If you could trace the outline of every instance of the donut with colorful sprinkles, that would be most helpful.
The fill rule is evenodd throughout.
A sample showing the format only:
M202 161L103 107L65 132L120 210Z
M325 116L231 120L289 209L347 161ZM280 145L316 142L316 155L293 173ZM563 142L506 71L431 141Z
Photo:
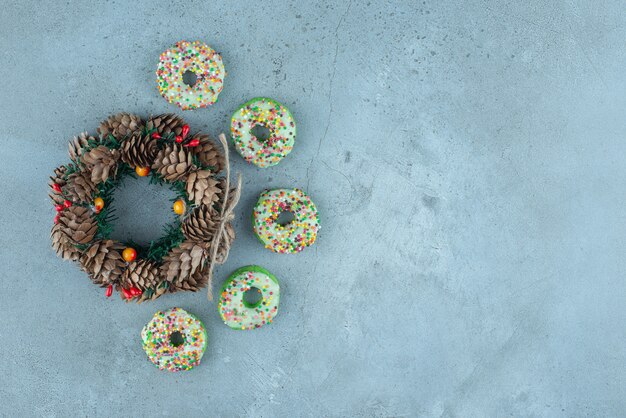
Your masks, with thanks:
M156 73L159 91L163 97L171 103L175 103L184 110L196 109L206 107L215 103L223 87L224 78L226 74L222 60L221 55L205 44L198 41L191 42L181 41L161 54ZM185 84L183 80L183 74L191 72L197 78L192 85Z
M280 289L278 281L271 273L262 267L251 265L239 269L232 273L222 287L218 310L225 324L234 329L241 330L249 330L261 327L272 322L277 313L280 296ZM254 303L250 303L244 296L249 290L255 289L261 294L260 299Z
M204 327L200 320L193 315L180 308L175 307L164 311L158 311L151 320L143 329L141 333L144 349L150 360L161 370L166 370L174 372L189 370L199 364L206 348L207 340L207 335Z
M276 189L267 190L261 194L253 212L253 227L256 234L266 248L278 253L298 253L315 242L320 226L319 215L316 207L309 196L299 189ZM293 213L293 220L282 226L278 220L281 213L286 211Z
M254 98L244 104L234 112L231 121L231 133L236 149L245 160L261 168L269 167L277 164L292 151L296 134L296 126L294 118L288 109L280 103L270 98ZM254 136L253 129L257 126L262 126L269 131L268 139L261 139Z

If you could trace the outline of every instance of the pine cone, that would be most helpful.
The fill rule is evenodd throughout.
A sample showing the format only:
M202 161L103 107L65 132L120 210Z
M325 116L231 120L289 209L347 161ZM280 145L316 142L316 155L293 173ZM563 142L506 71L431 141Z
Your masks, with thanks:
M180 282L175 282L169 290L173 293L179 291L191 291L195 292L202 288L206 287L208 283L208 274L205 268L199 269L189 276L187 280Z
M120 280L124 272L125 264L121 254L124 248L121 243L110 240L101 240L92 244L80 258L80 263L83 269L87 272L94 283L102 287L106 287L110 284L117 284Z
M52 246L58 256L65 260L78 260L80 256L80 252L78 248L74 245L66 233L64 225L58 223L53 226L51 233Z
M136 133L122 143L121 150L121 160L132 167L149 167L152 163L158 151L157 140L148 135L143 135L137 131Z
M53 176L50 176L50 187L52 187L56 184L62 188L66 185L66 181L65 177L67 170L67 166L62 166L55 168ZM62 193L53 191L48 195L55 204L63 204L65 199Z
M155 285L155 287L148 288L147 290L143 291L142 295L137 299L137 303L141 303L147 301L155 300L164 294L168 292L169 288L169 282L165 281Z
M192 241L200 242L205 241L210 241L213 237L215 233L216 221L219 215L215 210L206 206L202 205L193 209L193 210L182 223L182 231L186 238Z
M75 137L69 142L69 155L71 160L78 164L79 162L79 157L84 153L86 148L91 144L95 144L99 141L95 137L91 136L86 132L84 132Z
M185 121L179 116L175 114L163 114L157 116L151 117L146 124L146 128L150 133L153 129L162 136L168 136L171 132L175 135L180 135L182 131L182 126L185 125Z
M205 166L212 166L211 172L218 173L224 168L225 164L224 157L215 142L210 139L209 135L200 133L196 133L191 139L199 139L200 144L192 149L192 152L197 156L199 161Z
M235 239L235 232L233 227L230 222L224 225L224 232L220 240L217 252L216 260L215 260L217 264L223 264L227 260L231 245Z
M218 201L220 193L220 188L218 187L219 181L212 178L212 173L208 170L201 170L197 171L191 172L187 178L186 186L186 190L189 200L193 201L196 205L202 204L210 207L213 203Z
M150 260L142 259L144 260L134 261L130 263L122 275L120 284L127 289L134 286L143 291L148 290L146 289L156 287L159 276L159 269L157 264Z
M174 247L164 258L163 263L160 268L160 274L166 280L176 289L180 288L183 282L188 281L194 273L202 268L206 260L207 254L206 247L202 245L189 241L185 241L178 247Z
M67 184L64 190L66 196L75 203L82 202L86 203L91 202L93 193L97 191L97 186L91 181L91 173L88 171L84 171L80 170L73 173L68 177Z
M151 167L158 172L161 176L170 181L180 180L186 176L188 172L195 169L192 160L192 156L190 152L178 144L172 143L159 151Z
M131 135L136 132L140 132L143 128L144 124L140 117L136 115L127 113L121 113L111 116L106 120L102 122L97 130L100 135L105 139L109 134L119 140Z
M82 156L82 163L91 170L91 181L96 184L106 181L110 176L114 177L117 171L117 164L119 156L119 151L114 149L110 149L104 145L100 145L86 153Z
M65 233L69 240L76 244L87 244L93 240L97 232L98 226L97 222L93 216L91 210L87 208L79 206L72 206L60 212L58 224L61 230Z

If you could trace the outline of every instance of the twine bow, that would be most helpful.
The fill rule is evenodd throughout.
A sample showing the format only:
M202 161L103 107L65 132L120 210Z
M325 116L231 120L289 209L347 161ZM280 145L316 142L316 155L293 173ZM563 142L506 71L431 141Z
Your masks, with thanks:
M208 270L208 289L207 296L209 301L213 300L211 288L213 268L216 261L220 244L226 233L225 225L234 219L233 211L240 198L242 185L242 178L240 172L237 177L237 185L233 192L233 196L229 196L230 192L230 172L229 151L227 141L225 136L222 132L218 137L222 145L224 152L226 176L225 181L226 181L225 190L223 196L223 200L220 211L220 219L216 233L210 245L211 255ZM227 247L222 263L227 258L230 246Z

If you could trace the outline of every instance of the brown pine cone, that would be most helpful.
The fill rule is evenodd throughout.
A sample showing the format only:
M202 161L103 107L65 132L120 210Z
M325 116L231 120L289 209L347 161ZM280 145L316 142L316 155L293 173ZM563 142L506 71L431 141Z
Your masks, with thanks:
M150 133L153 129L162 136L168 136L171 132L175 135L180 135L182 131L182 126L186 124L183 118L175 114L163 114L156 116L152 117L147 121L146 126L147 129Z
M158 298L169 291L169 282L165 281L155 285L155 287L151 287L144 291L137 299L137 303L141 303L146 301L150 301L154 300Z
M86 203L91 202L93 193L97 191L97 186L91 181L91 172L79 170L73 173L68 177L67 184L63 190L68 199L75 203L82 202Z
M179 291L190 291L194 292L198 290L207 286L208 282L208 274L205 268L201 269L198 269L185 280L181 282L175 281L169 291L173 293Z
M111 116L106 120L102 122L97 130L101 137L106 138L109 134L119 140L131 135L136 132L140 132L144 126L143 122L139 116L127 113L120 113Z
M72 242L66 232L64 225L58 223L53 226L51 233L52 246L58 256L65 260L70 260L74 261L79 259L80 255L80 251Z
M220 215L213 209L204 205L200 205L192 210L192 212L185 219L182 224L182 231L186 238L192 241L200 242L205 241L209 241L213 238L217 224L217 219Z
M66 178L67 166L60 166L54 169L54 176L50 176L50 180L51 180L49 184L52 189L55 184L62 188L66 185ZM53 190L49 195L54 204L63 204L65 199L62 193Z
M84 152L90 143L95 144L99 141L95 137L91 136L86 132L83 132L69 141L69 155L71 160L75 163L79 163L79 158Z
M124 288L128 289L133 286L143 291L147 290L149 288L155 288L159 279L159 269L157 264L151 260L141 259L143 260L134 261L129 264L123 274L120 283Z
M69 240L76 244L86 244L92 241L97 233L98 225L96 220L92 215L92 211L87 208L79 206L72 206L60 212L58 223L57 225L60 225L60 229L66 234Z
M94 283L102 287L119 283L124 271L126 265L122 257L122 252L124 247L121 243L110 240L100 240L91 245L80 258L80 263L83 269L87 272Z
M227 260L230 249L235 238L235 230L230 222L225 224L224 228L224 232L220 240L217 252L216 260L215 260L217 264L223 264Z
M152 163L158 151L157 140L148 135L144 135L139 132L135 132L132 136L123 141L121 148L121 160L132 167L149 167Z
M151 167L158 172L161 176L167 180L172 181L183 179L188 173L196 168L193 164L191 153L180 145L175 143L171 143L159 151Z
M200 133L196 133L191 139L198 139L200 142L198 146L192 148L192 152L195 154L202 165L212 167L211 171L218 174L224 168L225 164L224 157L216 143L210 139L209 135Z
M175 247L164 257L163 262L160 268L160 274L166 280L175 288L179 288L183 282L188 281L194 273L202 268L206 260L207 255L206 246L190 241L184 241L179 247Z
M83 164L91 171L91 180L94 184L98 184L107 180L109 176L114 177L117 171L117 164L119 157L119 150L111 149L103 145L97 147L84 154L81 159Z
M220 193L220 188L218 187L219 181L214 179L212 176L212 172L208 170L199 170L197 171L191 172L187 178L186 187L186 191L189 199L197 205L203 204L204 205L209 206L218 201Z

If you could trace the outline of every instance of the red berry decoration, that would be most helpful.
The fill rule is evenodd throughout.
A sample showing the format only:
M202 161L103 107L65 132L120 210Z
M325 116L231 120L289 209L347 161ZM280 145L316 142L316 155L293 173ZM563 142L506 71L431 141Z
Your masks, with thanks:
M55 204L55 209L57 212L61 212L64 208L64 206L60 204L56 205Z
M188 134L190 130L190 129L189 125L185 124L182 128L182 138L184 139Z
M61 191L61 186L59 184L55 183L52 186L53 190L60 193Z
M157 139L157 140L162 138L161 135L157 132L153 132L151 135L151 136L153 139Z
M136 296L140 296L143 292L138 288L134 286L132 286L129 290L130 294L134 297Z
M60 214L57 214L54 219L54 223L57 224L58 224L60 218Z
M128 299L132 299L133 297L133 296L130 292L130 291L124 288L122 288L122 292L125 298Z
M180 144L181 143L183 142L183 137L181 136L176 136L175 138L175 142Z
M200 142L198 138L194 138L186 144L185 143L184 147L195 147L199 145L200 143Z
M105 294L105 295L107 298L111 296L113 291L113 286L111 283L107 288Z
M63 204L64 207L67 208L71 207L72 206L72 202L68 200L65 200Z

